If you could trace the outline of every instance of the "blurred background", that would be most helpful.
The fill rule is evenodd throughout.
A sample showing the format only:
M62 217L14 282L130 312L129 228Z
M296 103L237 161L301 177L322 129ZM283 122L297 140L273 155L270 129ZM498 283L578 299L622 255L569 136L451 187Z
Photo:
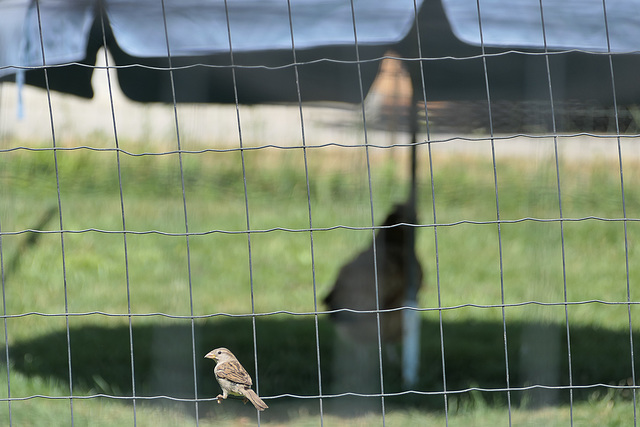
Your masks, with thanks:
M56 3L0 1L0 248L2 272L4 344L0 356L0 418L8 425L223 425L267 424L280 425L496 425L632 424L636 411L637 235L640 216L637 65L640 2L571 1L560 4L536 1L460 0L388 2L311 1L299 4L282 1L183 4L173 1ZM254 379L254 386L270 408L259 416L239 400L213 401L219 391L206 352L222 345L232 350ZM406 379L406 334L393 330L393 314L418 313L416 367ZM376 310L376 295L382 315L343 320L340 309ZM349 290L341 302L325 300L336 288ZM391 218L397 203L410 208L406 217Z

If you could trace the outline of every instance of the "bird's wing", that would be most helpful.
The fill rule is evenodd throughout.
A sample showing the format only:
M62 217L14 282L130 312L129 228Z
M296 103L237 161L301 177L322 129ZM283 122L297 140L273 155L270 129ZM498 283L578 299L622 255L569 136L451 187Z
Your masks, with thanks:
M240 384L251 386L252 384L252 380L250 376L238 361L232 360L223 363L219 365L216 370L216 375L221 378Z

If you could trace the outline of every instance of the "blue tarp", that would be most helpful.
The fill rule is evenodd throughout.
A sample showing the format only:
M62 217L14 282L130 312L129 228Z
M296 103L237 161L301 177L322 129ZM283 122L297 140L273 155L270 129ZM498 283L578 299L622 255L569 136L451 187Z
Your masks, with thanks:
M228 0L228 22L224 0L164 0L164 7L160 0L104 0L105 11L116 40L124 53L139 57L161 57L167 55L165 16L171 54L177 56L214 54L229 51L228 27L231 33L232 49L237 52L292 49L291 28L297 49L354 44L354 19L359 44L392 44L400 41L414 25L414 7L420 8L423 1L403 0L353 0L353 7L349 0L291 0L291 23L287 0ZM608 39L602 0L542 0L543 15L540 10L540 0L479 0L483 41L487 47L531 48L542 49L545 45L541 23L544 16L547 48L552 49L575 49L594 51L632 52L640 50L640 0L607 0ZM33 1L26 0L0 0L0 75L16 72L11 66L42 66L40 27L48 65L77 61L84 57L89 31L98 11L98 1L50 0L40 2L40 21ZM442 0L447 19L455 35L464 43L480 45L477 0Z
M544 49L545 43L550 50L578 49L587 51L606 52L610 48L612 52L631 52L640 51L640 0L606 0L606 18L602 0L479 0L483 39L486 46L496 47ZM480 37L477 0L442 0L445 11L455 35L461 40L470 44L480 45L481 41ZM544 18L544 34L542 23Z
M290 0L190 0L40 0L39 15L33 0L0 0L0 79L13 79L18 68L43 66L42 43L47 66L78 62L82 65L49 68L46 85L42 70L26 71L25 83L87 97L93 96L90 80L97 50L102 44L103 33L95 20L103 15L106 25L104 36L116 64L121 88L129 98L143 102L296 102L299 96L293 69L292 43L296 49L300 85L303 101L329 100L360 103L375 78L381 58L389 48L410 59L418 56L415 23L419 23L422 58L441 58L425 61L424 85L431 100L486 99L486 78L490 85L492 99L530 99L547 97L548 75L554 83L556 99L596 100L609 105L612 101L610 64L604 52L613 51L618 102L637 103L640 97L637 75L640 59L640 0L604 0L566 0ZM544 50L574 52L551 56L549 74L543 57L537 55ZM479 58L481 41L487 49L487 72ZM168 75L168 52L172 59L175 92ZM235 85L230 72L230 49L234 51ZM419 89L417 73L413 73L413 84ZM519 53L494 55L511 49ZM359 49L356 57L356 36Z
M353 14L350 0L291 0L291 23L287 0L228 0L228 21L224 0L164 0L164 7L160 0L103 0L105 12L118 45L128 55L139 57L164 57L168 55L166 35L168 35L171 56L210 55L229 51L229 27L233 50L237 52L292 49L291 32L293 28L295 48L303 49L325 46L354 45L356 35L359 44L388 44L400 41L415 23L414 0L391 0L383 1L353 0ZM78 61L84 58L89 32L98 11L98 1L50 0L40 2L40 21L34 2L27 0L0 0L0 67L43 65L40 32L41 27L47 65ZM14 68L0 68L0 75L16 72ZM422 0L415 2L419 8Z

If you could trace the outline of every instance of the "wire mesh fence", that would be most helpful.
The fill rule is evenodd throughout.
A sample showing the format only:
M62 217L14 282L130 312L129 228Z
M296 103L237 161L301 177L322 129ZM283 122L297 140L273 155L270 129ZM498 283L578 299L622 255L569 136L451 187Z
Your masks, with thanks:
M569 13L540 1L515 3L514 11L526 10L536 28L537 46L496 44L499 1L400 2L402 7L336 0L332 14L315 3L267 2L264 11L253 3L222 1L194 15L186 6L160 0L133 6L118 16L116 3L98 2L85 10L96 62L60 60L48 54L51 34L64 34L49 18L70 5L47 6L39 1L12 7L28 19L20 27L32 44L21 48L40 54L40 64L0 63L6 81L0 88L0 156L3 202L0 211L0 265L2 273L4 350L0 415L6 425L234 425L248 417L259 424L473 425L518 424L532 420L557 426L585 423L636 425L635 243L639 230L637 122L630 70L637 54L619 33L621 7L605 2L573 2ZM220 389L206 354L215 347L229 347L253 378L253 388L270 408L261 413L234 400L216 401ZM225 24L206 36L225 46L218 53L179 44L181 12L196 22ZM572 48L557 40L563 17L574 15L598 27L603 40ZM144 34L155 53L132 55L117 29L145 18L155 26ZM334 32L318 27L324 44L310 45L299 22L327 14L338 22ZM376 20L402 14L401 37L375 40ZM87 83L68 76L71 70L87 71L96 96L91 102L75 98ZM263 30L262 21L277 26L245 43L235 28ZM463 15L472 20L477 40L457 30ZM261 25L244 22L259 12ZM338 40L346 27L350 43Z

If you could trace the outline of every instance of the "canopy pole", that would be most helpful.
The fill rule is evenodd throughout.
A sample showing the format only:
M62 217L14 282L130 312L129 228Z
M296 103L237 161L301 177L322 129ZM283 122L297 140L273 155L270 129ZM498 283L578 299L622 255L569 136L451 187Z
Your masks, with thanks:
M404 387L411 387L415 385L418 379L420 355L420 319L419 312L414 309L418 307L417 297L419 286L419 277L417 260L413 255L415 251L415 227L411 226L407 228L406 248L405 249L406 269L405 308L403 312L403 340L402 363L402 375ZM408 205L412 224L417 222L416 206L417 186L417 135L418 129L417 102L415 80L416 73L410 71L412 86L412 94L409 109L409 115L411 135L411 154L410 163L411 173L410 192Z

